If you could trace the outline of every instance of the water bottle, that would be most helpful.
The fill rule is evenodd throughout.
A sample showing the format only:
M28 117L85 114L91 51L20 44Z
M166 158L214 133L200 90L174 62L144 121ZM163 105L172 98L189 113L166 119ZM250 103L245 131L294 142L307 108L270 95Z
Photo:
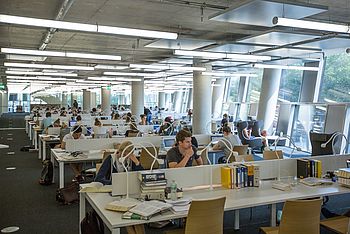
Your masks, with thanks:
M178 200L177 199L177 185L173 179L171 186L171 192L170 196L172 201Z

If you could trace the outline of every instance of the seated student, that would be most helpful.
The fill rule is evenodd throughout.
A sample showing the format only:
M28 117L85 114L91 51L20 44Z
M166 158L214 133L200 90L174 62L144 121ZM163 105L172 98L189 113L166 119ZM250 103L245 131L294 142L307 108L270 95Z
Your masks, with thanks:
M70 133L66 134L63 138L61 144L61 148L64 149L66 148L66 144L67 140L74 139L85 139L85 137L82 133L82 127L79 125L75 125ZM75 176L75 179L72 180L80 182L84 180L84 179L81 174L83 165L82 163L71 163L70 166L72 169Z
M173 168L186 167L192 166L192 162L194 158L199 166L203 164L202 158L196 153L196 148L192 145L191 140L191 136L192 136L190 132L185 130L181 130L177 133L176 138L176 146L170 149L167 153L166 158L168 162L169 168Z
M268 150L269 150L269 148L267 136L268 134L267 135L267 130L265 129L261 131L260 136L261 134L262 144L261 151Z
M228 123L228 116L226 113L223 115L223 119L221 121L221 127L223 127L227 125Z
M226 159L230 156L231 152L230 146L231 147L232 145L232 148L237 145L242 145L241 141L237 135L231 133L231 128L228 126L224 126L223 129L224 140L219 140L219 142L213 146L213 150L223 150L225 155L225 159ZM226 161L222 159L218 161L224 162ZM234 156L233 154L231 157ZM237 153L236 155L238 155Z
M77 120L76 124L78 125L81 125L82 123L82 119L81 115L77 115L79 116L76 116L76 122Z
M134 137L139 135L140 133L140 131L138 130L135 122L132 122L128 125L130 126L130 130L129 128L125 133L125 136L128 137Z
M196 147L197 150L199 145L197 139L192 135L191 137L191 141L192 145ZM184 127L183 130L185 130L191 133L192 133L190 129L186 127Z
M165 118L163 124L160 126L159 131L159 135L171 135L173 129L172 126L173 121L171 116L169 116Z
M111 173L124 172L124 168L122 164L119 160L122 156L127 156L127 160L123 164L128 167L128 171L134 171L143 170L143 168L139 161L136 157L134 153L134 149L133 145L131 141L125 141L120 144L120 145L117 150L116 150L114 155L109 155L103 162L101 167L98 172L96 176L95 181L103 183L104 185L108 185L112 183Z
M47 116L42 120L41 127L43 129L43 133L50 125L52 125L53 120L51 116L51 112L46 112L45 116Z
M252 131L252 128L248 126L249 127L244 128L242 132L242 133L244 137L244 138L248 139L252 139L255 137L251 135Z
M140 116L141 120L139 123L139 125L147 125L148 124L147 121L147 116L145 114L141 114Z

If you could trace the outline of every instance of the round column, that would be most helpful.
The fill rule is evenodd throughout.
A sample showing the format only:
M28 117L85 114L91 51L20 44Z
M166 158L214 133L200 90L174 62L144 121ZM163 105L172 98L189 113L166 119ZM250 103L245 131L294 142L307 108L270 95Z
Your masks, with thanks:
M91 92L88 90L84 89L83 92L83 110L89 112L90 112L91 108Z
M257 120L263 120L264 124L264 129L268 130L268 132L272 132L273 122L274 117L278 98L278 94L282 69L273 69L265 68L263 74L261 90L258 109Z
M321 76L323 69L323 61L318 61L314 62L308 62L303 65L306 67L320 67L319 72L315 71L303 71L302 81L300 95L300 102L317 102L321 85Z
M8 92L4 92L3 94L2 92L2 113L8 113Z
M62 93L62 98L61 107L65 107L67 110L68 106L68 101L67 98L68 100L67 95L66 93Z
M165 93L163 92L158 92L158 107L160 108L164 108L165 106Z
M110 115L111 111L110 109L111 101L111 90L103 87L101 89L101 106L102 110L105 114L106 115Z
M221 116L223 101L224 97L225 85L226 79L224 78L217 78L217 79L213 88L212 97L212 115L214 119L220 118Z
M193 127L193 134L204 134L208 133L207 127L211 121L211 108L212 104L211 93L211 76L207 75L203 75L202 72L196 71L195 70L193 80L193 124L192 129ZM194 60L194 66L199 67L205 67L207 72L211 72L212 68L211 64L203 64L196 60Z
M182 89L179 90L181 91L177 91L175 92L174 101L174 109L175 113L180 113L181 111L182 101L183 97L183 93L184 93Z
M90 92L90 100L91 104L90 107L91 109L95 107L96 108L97 107L96 100L96 92Z
M144 78L141 78L141 81L132 81L131 103L131 111L132 115L136 115L138 117L142 114L144 113Z

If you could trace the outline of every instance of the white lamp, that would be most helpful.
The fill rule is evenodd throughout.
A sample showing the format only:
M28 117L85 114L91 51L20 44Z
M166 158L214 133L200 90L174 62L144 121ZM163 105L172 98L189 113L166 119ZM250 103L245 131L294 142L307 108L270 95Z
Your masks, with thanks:
M347 138L343 133L339 132L334 132L336 133L333 133L329 140L326 142L321 144L321 147L324 148L326 147L329 142L331 142L332 146L332 151L335 156L336 154L336 153L334 149L335 139L339 136L341 136L345 138L346 142L346 144L344 148L343 153L345 154L347 146L348 146L349 142ZM342 152L340 149L340 153Z
M124 163L127 158L132 154L135 149L135 146L132 144L124 148L125 149L121 152L121 156L118 160L122 165L126 173L126 198L129 198L129 175L128 170ZM132 148L128 154L124 156L125 151L130 148Z

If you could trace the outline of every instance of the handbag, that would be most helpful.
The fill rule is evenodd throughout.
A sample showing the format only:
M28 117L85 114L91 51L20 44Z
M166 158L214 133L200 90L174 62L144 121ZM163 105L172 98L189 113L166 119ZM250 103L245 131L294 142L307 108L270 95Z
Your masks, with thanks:
M56 201L58 202L66 205L69 204L79 201L79 184L78 182L74 182L68 186L60 189L57 189L56 194Z
M102 220L97 214L94 210L93 211L87 212L85 218L81 221L80 226L81 224L81 233L84 234L103 234L104 232L104 225Z

